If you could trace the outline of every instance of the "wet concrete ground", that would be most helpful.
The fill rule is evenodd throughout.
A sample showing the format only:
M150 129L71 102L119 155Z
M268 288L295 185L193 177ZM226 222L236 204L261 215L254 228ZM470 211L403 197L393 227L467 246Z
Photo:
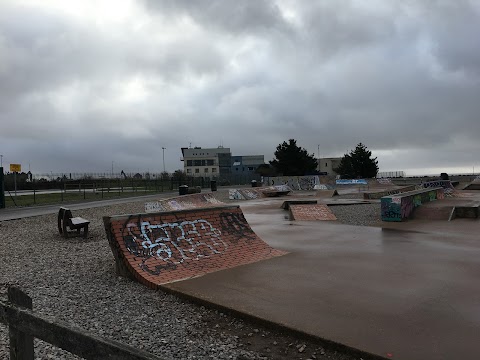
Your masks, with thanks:
M173 289L225 307L230 308L310 334L388 358L405 359L478 359L477 341L480 330L480 255L479 220L460 219L449 222L411 221L404 223L389 224L384 228L347 226L333 222L293 222L287 220L287 212L279 208L285 198L242 202L241 207L254 231L271 246L291 252L285 256L207 275L199 278L167 285Z

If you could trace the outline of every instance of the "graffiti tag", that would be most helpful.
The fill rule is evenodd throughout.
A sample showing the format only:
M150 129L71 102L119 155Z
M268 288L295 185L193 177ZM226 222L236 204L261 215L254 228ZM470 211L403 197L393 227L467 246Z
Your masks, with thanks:
M220 223L223 231L227 233L232 233L235 235L235 239L232 239L232 242L237 243L239 239L254 240L256 239L255 233L253 231L250 227L246 225L246 220L238 213L225 212L220 214Z
M224 252L227 248L227 244L222 240L220 231L207 221L202 219L171 223L153 224L148 221L143 221L140 219L138 223L128 222L125 228L123 237L125 246L130 253L143 259L142 264L139 266L144 270L152 274L158 274L163 270L173 268L187 260L198 260L202 258L206 258ZM165 265L155 265L153 270L149 268L148 259L156 259L165 262Z

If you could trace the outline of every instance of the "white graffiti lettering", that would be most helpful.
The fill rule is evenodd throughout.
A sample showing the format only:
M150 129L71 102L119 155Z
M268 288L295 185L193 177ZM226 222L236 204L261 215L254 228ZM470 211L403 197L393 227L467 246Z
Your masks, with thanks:
M186 221L175 223L152 224L147 221L140 221L140 227L135 223L130 223L126 226L129 242L126 241L127 249L136 255L148 258L153 257L174 264L179 264L187 260L198 260L202 258L206 258L216 254L220 254L227 249L227 244L222 240L220 231L207 221L202 219L191 221Z

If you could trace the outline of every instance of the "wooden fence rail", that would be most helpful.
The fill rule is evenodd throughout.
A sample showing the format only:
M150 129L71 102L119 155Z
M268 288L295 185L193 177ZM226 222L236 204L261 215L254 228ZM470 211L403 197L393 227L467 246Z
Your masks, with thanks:
M77 355L87 359L98 360L102 359L161 360L159 357L138 349L107 339L89 333L62 322L51 319L43 315L32 313L32 299L21 290L11 285L8 289L8 302L0 301L0 322L9 326L10 348L10 360L34 360L33 338L37 338Z

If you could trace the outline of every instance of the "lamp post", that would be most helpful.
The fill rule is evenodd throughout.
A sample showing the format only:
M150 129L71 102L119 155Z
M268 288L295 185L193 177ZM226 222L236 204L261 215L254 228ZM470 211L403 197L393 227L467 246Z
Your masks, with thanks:
M318 143L317 147L318 161L318 170L320 173L320 156L319 149L320 145Z
M162 151L163 163L163 170L164 174L166 172L165 167L165 160L164 153L166 148L164 147L162 147Z

